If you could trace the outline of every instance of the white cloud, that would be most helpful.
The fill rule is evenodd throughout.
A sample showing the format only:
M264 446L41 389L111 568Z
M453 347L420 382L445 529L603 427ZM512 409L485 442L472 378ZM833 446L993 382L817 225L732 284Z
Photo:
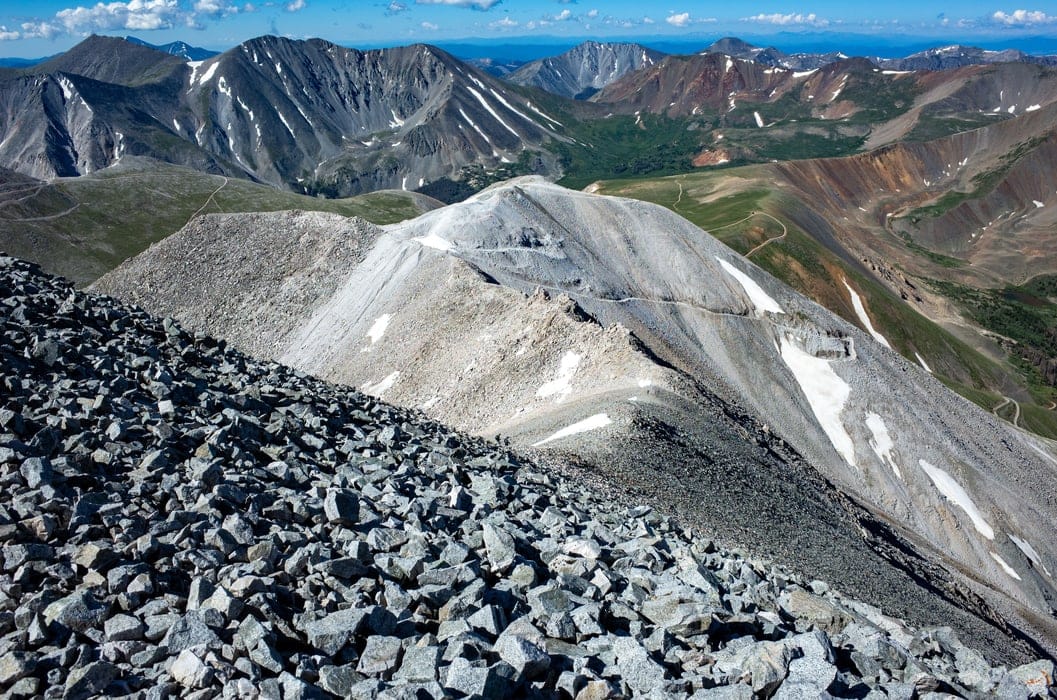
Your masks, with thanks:
M10 30L5 26L0 25L0 41L4 41L17 40L21 37L21 32L14 30Z
M675 27L686 27L690 22L690 12L684 12L682 13L672 14L666 18L666 22Z
M292 0L285 5L285 10L289 12L297 12L305 8L306 4L306 0Z
M742 21L785 26L790 25L804 25L820 27L829 26L829 21L819 17L814 13L805 14L799 13L782 14L778 13L768 14L761 13L754 16L742 18Z
M182 17L183 13L175 0L131 0L127 2L98 3L92 7L79 7L64 9L56 13L54 23L47 22L29 23L36 26L38 30L37 34L43 36L60 28L71 34L85 34L97 31L105 31L122 29L137 30L150 30L170 28Z
M501 19L490 23L489 27L497 29L510 29L519 26L518 22L508 17L504 17Z
M647 16L642 18L642 23L646 25L650 25L655 23L655 20Z
M1045 12L1041 11L1032 11L1021 9L1017 9L1011 13L1007 13L1003 11L995 11L991 17L994 22L1008 26L1029 26L1033 25L1057 23L1057 15L1049 15Z
M415 0L416 4L433 5L442 5L460 7L465 7L478 10L488 10L502 1L500 0Z
M564 9L558 14L552 18L556 21L564 21L569 20L572 16L572 12L568 9Z
M420 26L424 29L430 31L434 31L439 29L439 25L426 21L421 21Z
M230 16L239 12L240 8L234 5L228 4L219 0L197 0L194 4L194 13L212 16ZM247 11L252 11L252 6L248 7Z
M590 9L586 14L587 17L592 19L597 17L599 13L600 12L596 9Z
M388 5L387 10L389 13L394 14L405 11L407 9L406 5L395 0Z

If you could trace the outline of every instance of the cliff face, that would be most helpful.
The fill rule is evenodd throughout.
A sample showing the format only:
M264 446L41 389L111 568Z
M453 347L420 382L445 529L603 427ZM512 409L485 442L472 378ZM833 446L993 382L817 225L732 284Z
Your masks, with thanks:
M536 87L561 96L579 99L587 98L613 82L630 73L653 65L662 59L664 54L637 44L586 42L559 56L542 59L528 63L506 77L509 82Z

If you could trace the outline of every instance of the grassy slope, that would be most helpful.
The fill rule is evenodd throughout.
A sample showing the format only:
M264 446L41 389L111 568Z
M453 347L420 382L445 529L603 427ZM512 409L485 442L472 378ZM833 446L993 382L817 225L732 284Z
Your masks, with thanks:
M1045 436L1057 438L1057 414L1045 408L1053 396L1024 374L1024 363L1000 366L917 312L876 280L849 265L782 214L798 204L786 196L764 188L765 183L754 179L751 167L722 172L653 179L610 181L601 184L601 193L644 199L670 208L706 230L743 255L763 242L781 234L781 226L772 219L752 212L764 212L781 221L788 229L788 236L754 252L751 259L772 274L854 324L861 326L841 279L847 279L863 299L875 327L887 338L894 348L914 363L916 353L924 357L938 378L954 390L988 410L1001 403L1004 390L1013 382L1028 390L1036 403L1023 403L1020 425ZM710 198L704 204L697 198Z
M307 197L240 180L202 174L181 167L155 164L148 168L116 168L86 177L56 181L40 189L13 182L0 189L0 238L4 251L40 263L48 271L66 276L79 285L86 284L157 241L177 231L195 214L299 209L316 210L361 217L382 225L417 216L421 211L412 197L392 192L375 193L347 199L329 200Z

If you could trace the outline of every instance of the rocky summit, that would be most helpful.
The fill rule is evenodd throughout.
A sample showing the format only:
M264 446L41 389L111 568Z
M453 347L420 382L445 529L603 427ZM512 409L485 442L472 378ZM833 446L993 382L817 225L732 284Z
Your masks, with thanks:
M7 497L0 509L0 690L9 697L84 698L100 694L139 697L619 697L623 696L814 697L1044 696L1053 692L1054 663L1043 659L1013 668L995 667L946 628L915 629L820 582L735 552L569 467L540 467L495 443L467 436L348 388L333 386L278 364L252 360L217 341L103 296L85 294L15 258L1 257L0 479Z

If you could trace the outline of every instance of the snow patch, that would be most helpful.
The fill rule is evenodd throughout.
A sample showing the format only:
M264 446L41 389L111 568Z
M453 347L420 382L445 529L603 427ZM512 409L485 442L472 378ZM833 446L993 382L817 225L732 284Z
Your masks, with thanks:
M607 414L601 413L592 416L560 430L548 437L533 444L534 448L569 436L602 428L612 424L612 421Z
M501 118L489 103L485 100L484 96L473 88L467 86L467 89L482 105L492 116L502 126L520 140L521 136Z
M218 78L217 86L217 90L222 93L230 99L232 97L232 93L230 88L227 83L225 78L222 76Z
M1038 208L1042 208L1046 205L1041 201L1037 200L1033 200L1033 204Z
M379 398L394 385L400 375L400 371L395 371L376 384L365 384L362 388L364 392Z
M501 95L493 89L489 91L502 105L512 112L516 114L524 120L542 129L546 130L546 128L514 107Z
M462 108L459 108L459 113L470 126L490 145L492 144L490 139L465 113Z
M754 116L756 123L759 128L764 128L764 121L762 117L758 111L754 111Z
M811 70L796 72L793 73L793 78L797 79L807 77L815 73L819 69L811 69Z
M455 250L455 246L449 241L441 237L435 233L431 233L423 237L416 237L411 239L426 247L446 252L450 252Z
M1032 545L1027 541L1019 538L1013 535L1009 535L1010 538L1022 553L1035 565L1040 567L1047 576L1050 576L1050 572L1047 567L1043 564L1042 559Z
M853 441L840 419L840 415L851 392L850 386L833 370L828 361L808 353L787 337L782 337L780 351L783 360L792 372L807 400L817 420L838 453L852 466L856 466Z
M859 295L848 283L846 279L842 281L850 293L853 306L858 317L872 337L878 342L891 350L891 346L887 339L874 328L861 299Z
M1041 109L1041 105L1039 104L1033 104L1025 109L1025 112L1032 112Z
M280 120L291 136L296 138L293 130L291 126L287 120L282 113L278 110L275 111Z
M727 273L737 280L752 303L760 312L768 311L779 314L783 314L784 310L773 298L769 296L755 280L726 261L717 256L716 259Z
M967 492L947 471L935 466L923 459L919 459L919 465L926 473L943 496L965 512L972 522L976 530L988 540L994 540L994 530L987 522Z
M877 414L869 412L866 419L866 424L871 432L873 438L870 442L870 446L883 463L887 463L891 467L898 478L903 479L901 471L896 463L892 454L894 443L882 418Z
M928 373L932 374L933 372L927 363L924 359L919 353L915 352L915 356L917 360L924 370L925 369Z
M402 119L396 114L395 109L391 109L392 119L390 123L390 128L400 128L405 124L405 120Z
M989 552L991 557L997 562L1007 575L1018 581L1022 580L1015 570L997 553L992 551L993 552Z
M391 314L384 314L375 320L373 324L367 333L372 345L376 344L383 336L391 320Z
M561 358L557 378L540 386L536 393L537 397L545 398L556 395L555 402L559 403L569 396L572 390L571 382L579 366L582 359L581 355L568 350Z

